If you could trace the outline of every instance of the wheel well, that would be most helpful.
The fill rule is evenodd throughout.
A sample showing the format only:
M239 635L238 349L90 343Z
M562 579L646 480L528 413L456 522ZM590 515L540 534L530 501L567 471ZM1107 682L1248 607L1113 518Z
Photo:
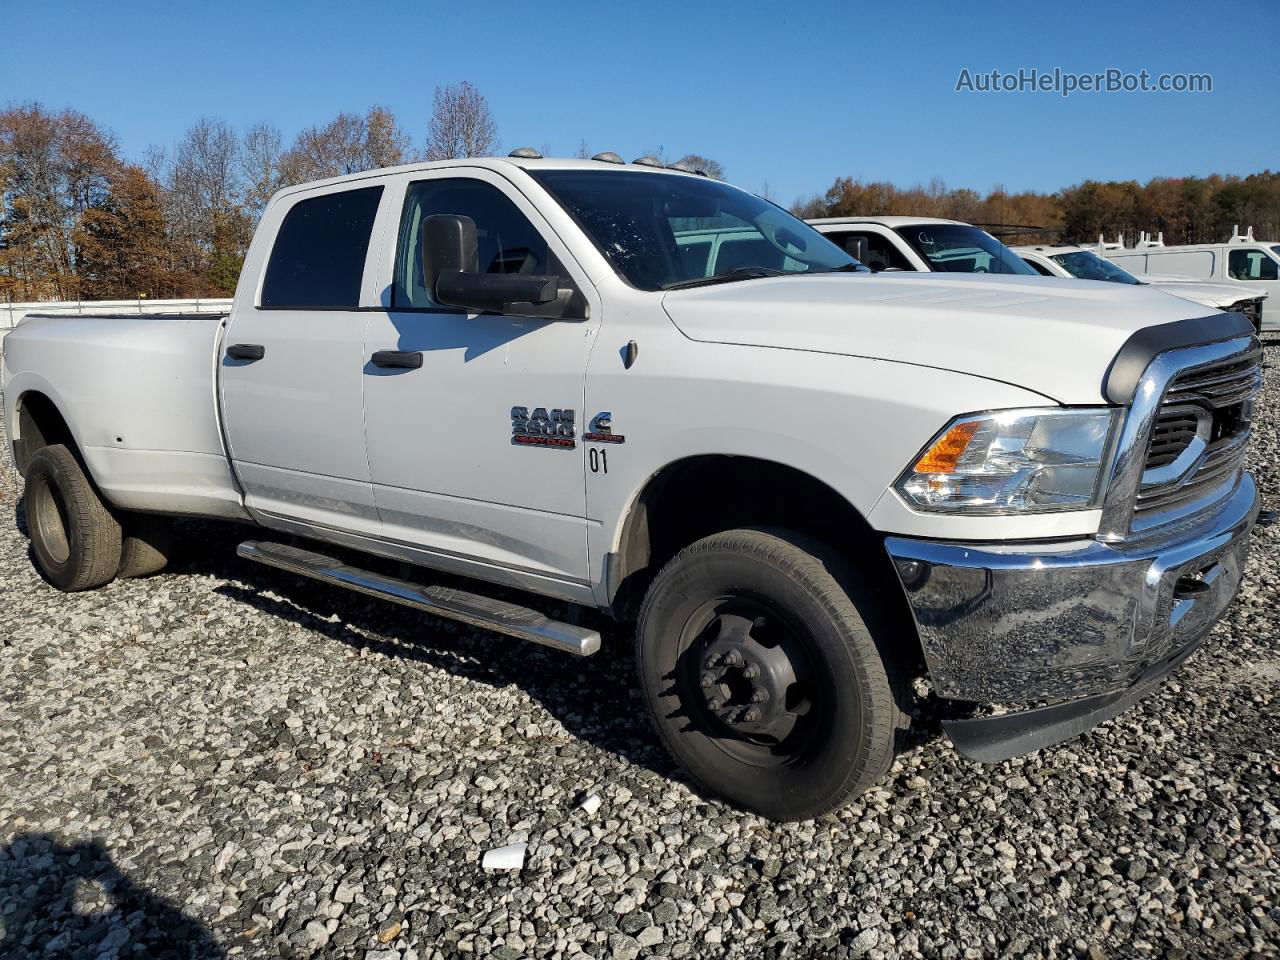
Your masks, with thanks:
M610 597L614 614L626 619L635 612L650 581L668 560L690 543L717 532L744 527L781 527L811 536L839 550L853 568L866 577L881 607L878 612L896 633L905 628L916 641L912 649L918 658L921 649L906 600L882 539L847 500L827 484L791 466L755 458L711 455L691 458L669 465L649 480L626 519L617 553L610 558Z
M29 392L20 397L17 403L18 420L16 437L13 444L15 464L20 472L25 474L26 466L35 452L44 447L57 444L65 444L78 455L73 435L65 420L53 402L46 395L36 392Z

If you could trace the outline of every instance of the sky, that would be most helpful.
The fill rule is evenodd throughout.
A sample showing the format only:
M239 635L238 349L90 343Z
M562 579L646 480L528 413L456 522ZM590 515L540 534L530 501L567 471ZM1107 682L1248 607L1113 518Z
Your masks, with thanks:
M913 3L599 2L344 2L281 0L194 2L0 0L6 41L0 51L0 105L30 102L78 109L113 131L126 157L140 161L149 145L170 146L200 115L225 119L238 130L268 120L289 140L301 129L374 104L390 107L418 143L424 140L434 87L468 79L488 98L504 151L526 144L568 157L584 139L592 151L615 150L628 160L661 146L669 161L691 151L719 160L731 181L786 204L825 190L838 175L910 186L937 178L954 187L1052 190L1085 180L1252 172L1280 168L1280 10L1275 0L1031 3ZM1211 73L1212 93L956 93L962 69L976 75L1019 71Z

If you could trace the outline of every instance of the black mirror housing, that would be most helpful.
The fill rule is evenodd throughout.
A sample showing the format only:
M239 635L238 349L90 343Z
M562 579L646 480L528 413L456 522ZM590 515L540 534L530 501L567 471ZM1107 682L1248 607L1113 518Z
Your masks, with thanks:
M868 243L866 238L861 236L853 236L846 238L844 244L844 248L846 252L862 263L866 263L868 248Z
M512 274L483 274L475 272L450 271L439 274L435 283L435 299L439 304L483 311L502 312L514 304L546 304L558 300L559 277Z
M441 273L462 271L475 274L478 270L478 241L475 221L470 217L454 215L440 214L427 217L423 222L422 263L425 289L434 291Z

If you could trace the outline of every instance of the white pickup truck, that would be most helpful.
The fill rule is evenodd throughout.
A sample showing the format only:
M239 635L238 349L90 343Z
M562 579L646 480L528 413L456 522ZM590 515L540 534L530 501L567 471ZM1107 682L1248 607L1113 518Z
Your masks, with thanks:
M1242 466L1262 351L1243 317L1209 314L1150 288L1015 276L876 275L778 206L704 176L619 161L519 157L418 164L289 188L271 200L251 245L228 316L28 317L6 338L0 381L36 564L54 586L78 591L163 567L172 515L218 517L257 525L238 553L285 570L586 656L601 645L598 631L492 595L486 583L598 609L635 626L638 682L663 742L703 787L775 819L806 818L834 809L887 771L921 676L939 697L1003 708L961 711L945 727L961 752L992 761L1070 738L1133 703L1195 649L1236 593L1258 499ZM475 591L442 586L429 570L470 577Z

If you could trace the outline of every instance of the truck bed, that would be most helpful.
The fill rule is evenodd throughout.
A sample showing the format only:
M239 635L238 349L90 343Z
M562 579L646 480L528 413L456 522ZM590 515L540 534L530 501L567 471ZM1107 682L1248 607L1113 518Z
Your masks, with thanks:
M216 366L226 314L29 314L4 338L3 381L6 422L21 442L21 404L42 393L60 410L100 489L110 502L119 508L234 517L244 517L240 492L227 458L218 411Z

